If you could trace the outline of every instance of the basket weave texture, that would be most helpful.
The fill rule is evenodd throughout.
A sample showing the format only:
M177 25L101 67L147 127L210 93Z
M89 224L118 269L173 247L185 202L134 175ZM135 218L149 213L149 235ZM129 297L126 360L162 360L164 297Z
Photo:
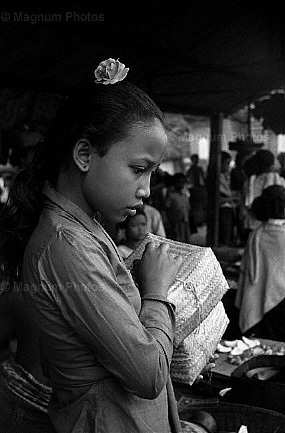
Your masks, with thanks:
M176 328L174 342L176 349L188 335L191 334L208 315L221 299L229 287L218 261L211 248L192 245L174 241L148 233L136 250L126 259L126 265L131 271L134 260L141 259L146 245L151 239L158 245L163 242L169 244L169 252L183 257L183 262L179 270L174 283L169 289L168 294L168 300L176 306Z
M223 334L229 321L225 312L221 299L224 294L229 288L220 266L211 248L197 246L174 241L151 234L148 234L138 247L126 260L127 269L131 270L134 260L141 259L146 245L151 239L158 245L163 242L169 244L169 253L183 256L183 261L175 280L168 292L168 300L176 306L176 327L174 341L174 349L170 372L173 380L191 385L208 362Z
M187 383L191 385L195 380L209 360L222 336L227 326L229 321L225 312L222 302L220 301L209 314L193 332L183 341L179 347L174 350L171 365L170 373L173 380L177 382Z
M202 404L192 404L189 408L185 408L179 411L180 419L188 419L189 413L200 410L204 410L211 414L216 420L219 433L238 432L238 431L242 424L248 427L248 433L285 433L285 415L279 413L274 411L259 408L251 406L237 404L221 403L206 404L200 403Z

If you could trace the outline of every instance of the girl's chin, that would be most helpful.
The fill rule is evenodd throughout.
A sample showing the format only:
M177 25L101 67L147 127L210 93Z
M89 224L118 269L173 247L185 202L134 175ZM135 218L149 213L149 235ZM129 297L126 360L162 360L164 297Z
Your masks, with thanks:
M125 221L128 216L129 215L120 215L112 219L112 222L116 223L120 223L124 221Z
M136 214L136 210L128 208L127 208L123 210L123 211L116 215L116 222L120 222L124 221L127 217L132 216L134 216Z
M105 215L106 220L113 223L119 223L124 221L129 215L126 211L118 211L116 212L110 213Z

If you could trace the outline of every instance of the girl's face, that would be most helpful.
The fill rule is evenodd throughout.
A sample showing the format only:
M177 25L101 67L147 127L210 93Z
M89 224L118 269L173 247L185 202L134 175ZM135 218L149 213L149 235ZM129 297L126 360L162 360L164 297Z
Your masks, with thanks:
M157 119L153 123L144 125L137 125L130 129L128 136L120 141L114 143L109 150L107 154L102 157L98 156L95 152L92 153L89 170L82 183L81 191L83 195L83 208L90 216L94 216L94 211L99 211L104 217L110 221L117 222L123 221L128 215L135 215L135 208L143 204L143 198L149 197L150 191L150 178L153 171L159 166L167 147L167 137L164 128Z
M127 239L135 241L139 241L144 239L147 230L146 225L146 216L142 214L138 214L132 217L131 217L127 220L126 235Z

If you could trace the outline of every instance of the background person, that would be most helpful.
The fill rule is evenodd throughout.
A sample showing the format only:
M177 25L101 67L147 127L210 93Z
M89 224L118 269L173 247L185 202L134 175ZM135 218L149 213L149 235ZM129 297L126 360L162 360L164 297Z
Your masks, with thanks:
M249 156L247 152L238 151L236 155L235 160L235 166L231 169L230 173L231 181L231 189L235 195L236 199L235 218L234 225L236 229L235 238L235 244L244 246L245 242L244 217L244 187L247 180L246 174L244 170L244 163Z
M187 181L189 185L191 216L190 214L191 229L191 233L197 232L197 226L200 226L204 224L206 219L207 195L206 184L206 177L203 168L199 164L199 158L198 154L192 154L190 158L191 158L191 166L186 174Z
M249 236L242 261L240 276L236 298L236 305L239 310L239 323L242 333L246 335L253 335L257 337L281 341L285 341L285 288L284 284L285 276L285 187L277 185L264 189L261 195L255 199L252 205L252 211L261 224L253 230Z
M145 213L143 210L138 210L135 216L130 216L124 221L123 226L125 230L125 239L118 245L118 249L123 259L125 259L137 248L140 243L145 237L147 233L147 221Z
M251 211L252 204L255 198L259 197L264 189L272 185L280 185L285 187L285 180L274 168L275 159L273 153L266 149L261 149L246 161L244 166L245 170L248 175L248 179L245 183L245 190L244 194L245 198L245 218L244 222L245 228L245 240L251 231L259 225L259 222Z
M170 226L170 238L177 241L188 243L190 243L190 227L189 218L190 212L189 195L186 190L186 176L182 173L177 173L172 177L173 189L169 189L168 195L166 199L166 205L168 212L168 218Z
M166 234L161 214L160 213L156 208L146 203L144 203L143 208L143 210L146 216L147 230L147 232L149 232L162 237L166 237Z
M231 156L228 152L222 151L221 154L221 169L219 183L220 200L219 203L219 246L228 246L232 244L234 237L235 206L235 196L231 188L230 165L231 160Z
M141 210L144 214L146 222L146 233L151 233L162 237L166 237L164 226L160 212L155 208L147 203L143 203ZM114 235L112 236L114 241L118 245L126 245L127 237L126 230L126 226L123 222L123 224L117 224ZM125 248L127 253L128 250Z

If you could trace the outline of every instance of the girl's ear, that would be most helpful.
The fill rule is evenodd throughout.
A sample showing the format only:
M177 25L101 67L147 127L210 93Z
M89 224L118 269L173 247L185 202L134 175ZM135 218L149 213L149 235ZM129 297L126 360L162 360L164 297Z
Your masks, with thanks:
M88 172L90 166L92 150L92 147L88 139L81 139L76 142L76 143L73 150L73 160L76 165L81 172Z

